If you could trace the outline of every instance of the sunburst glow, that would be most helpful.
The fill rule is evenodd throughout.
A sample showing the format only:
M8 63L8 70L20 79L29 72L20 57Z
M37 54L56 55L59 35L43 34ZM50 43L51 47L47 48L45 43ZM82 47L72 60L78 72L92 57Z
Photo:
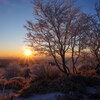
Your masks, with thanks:
M31 51L32 50L27 49L26 51L25 49L25 54L26 56L30 56L32 54Z

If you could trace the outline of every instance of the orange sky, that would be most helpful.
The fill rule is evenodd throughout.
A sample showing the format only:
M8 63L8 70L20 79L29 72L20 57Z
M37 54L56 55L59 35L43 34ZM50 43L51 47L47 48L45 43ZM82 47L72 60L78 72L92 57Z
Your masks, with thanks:
M1 48L0 46L0 58L2 58L9 57L7 58L12 57L20 57L24 54L24 50L25 51L23 47L19 46L21 47L15 47L17 46L13 47L9 45L10 46L3 47Z
M21 57L22 53L21 52L13 51L0 51L0 58L11 57Z
M24 52L23 47L24 44L25 46L24 40L25 42L25 33L27 33L26 29L22 26L26 25L26 20L34 20L33 17L33 15L32 11L33 11L32 7L33 7L32 3L29 3L33 0L0 0L0 58L3 57L19 57L23 56ZM82 9L82 10L87 13L91 14L95 13L94 7L94 3L95 5L96 0L78 0L77 5L84 7Z

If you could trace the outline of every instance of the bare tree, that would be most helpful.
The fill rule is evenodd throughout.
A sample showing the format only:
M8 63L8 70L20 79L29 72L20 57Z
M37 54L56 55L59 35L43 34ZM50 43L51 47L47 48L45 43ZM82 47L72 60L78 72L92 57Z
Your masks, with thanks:
M83 14L79 14L81 15L79 16L76 24L74 25L72 26L74 27L71 27L72 32L71 36L72 36L70 40L70 44L71 56L73 69L73 73L77 73L76 66L77 63L82 51L83 50L87 47L85 46L86 38L85 33L88 29L89 25L90 16L89 16L84 13L81 13Z
M100 0L98 0L98 2L96 3L95 8L96 9L96 14L97 14L97 20L96 20L96 24L95 25L96 25L96 29L97 29L97 42L96 43L97 43L97 48L95 52L95 55L98 62L96 69L99 70L99 74L100 74ZM97 25L96 24L97 24Z
M100 21L100 0L97 0L99 1L95 4L96 16L97 16L99 21Z
M98 69L99 68L100 70L100 5L99 7L100 3L98 1L95 6L96 11L96 15L93 15L90 19L90 27L87 32L87 39L88 37L87 43L88 47L90 50L92 54L95 58L97 63L96 69Z
M35 50L39 52L40 54L43 53L47 54L53 57L56 65L59 69L59 70L68 75L69 75L70 72L68 66L66 64L66 56L65 56L70 46L70 41L72 37L72 33L76 31L74 30L72 30L72 26L73 26L78 22L80 15L80 9L79 7L75 7L74 4L76 2L69 0L50 0L46 1L42 0L35 0L33 3L34 13L36 21L34 23L31 21L27 21L27 25L25 26L29 33L28 33L26 38L29 43L30 43L29 45ZM59 60L60 57L60 62ZM80 46L80 43L79 44Z

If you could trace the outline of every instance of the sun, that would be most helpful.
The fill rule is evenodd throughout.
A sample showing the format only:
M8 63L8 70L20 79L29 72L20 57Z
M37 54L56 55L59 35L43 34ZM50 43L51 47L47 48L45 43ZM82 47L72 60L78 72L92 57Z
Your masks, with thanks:
M25 51L25 55L28 56L32 55L31 54L31 50L27 49Z

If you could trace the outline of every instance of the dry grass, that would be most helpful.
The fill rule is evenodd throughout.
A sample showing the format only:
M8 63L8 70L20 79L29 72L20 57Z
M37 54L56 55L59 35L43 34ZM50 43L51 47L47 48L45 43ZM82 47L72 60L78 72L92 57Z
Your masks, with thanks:
M5 70L5 72L3 76L5 77L3 78L9 79L14 77L19 76L20 72L20 68L17 66L8 66Z
M93 69L91 70L83 71L85 70L78 71L78 74L86 76L92 76L90 77L95 76L96 76L96 71Z
M0 94L0 100L11 100L10 96L6 95L7 96Z
M54 66L51 66L47 64L39 65L40 64L36 64L32 66L31 70L32 74L30 74L34 77L33 78L41 79L50 78L54 79L59 77L61 72Z
M24 85L23 82L22 82L15 80L9 80L11 81L7 81L5 85L5 88L8 89L13 89L18 90L22 89Z
M72 75L67 77L62 74L57 68L56 66L49 65L48 62L43 61L43 63L41 59L41 61L35 62L35 64L31 65L28 67L20 67L17 65L12 65L6 68L5 69L5 73L1 73L4 77L6 79L0 79L0 89L2 90L5 83L5 89L12 89L12 88L20 93L22 97L26 97L34 93L42 93L57 92L61 92L66 93L70 91L75 91L79 93L84 93L85 91L85 87L88 86L92 86L99 85L100 83L100 79L96 78L96 73L94 69L90 68L92 66L83 66L83 68L80 68L79 72L78 70L79 75ZM0 94L0 100L10 100L10 98L9 96L5 96ZM25 80L26 74L26 70L30 70L32 72L28 74L31 76L31 78L27 77ZM0 71L2 72L2 70Z

